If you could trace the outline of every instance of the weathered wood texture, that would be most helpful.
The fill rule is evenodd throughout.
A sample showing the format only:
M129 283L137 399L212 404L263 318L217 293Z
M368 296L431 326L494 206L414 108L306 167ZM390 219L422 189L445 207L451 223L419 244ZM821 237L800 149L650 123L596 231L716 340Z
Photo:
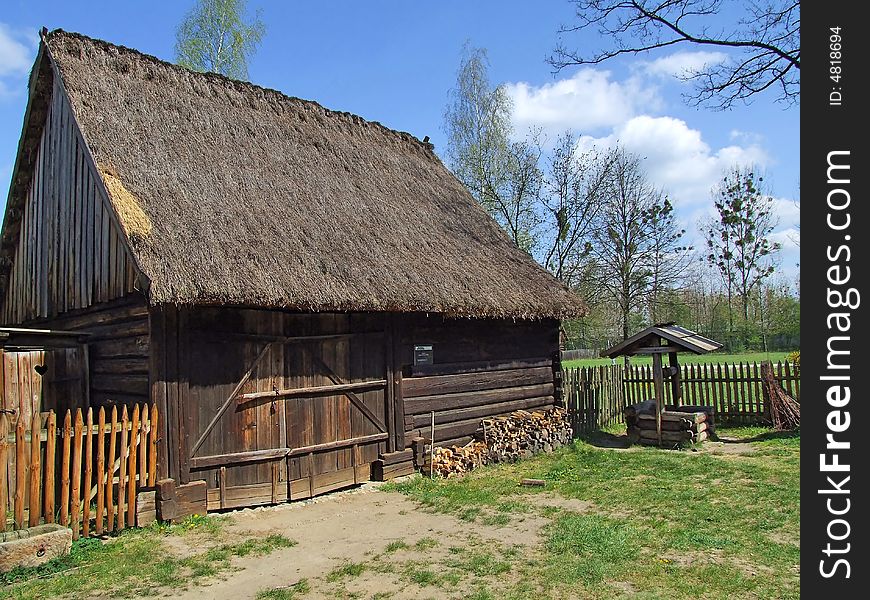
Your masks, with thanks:
M19 324L47 318L122 297L134 291L138 273L115 210L75 120L59 78L55 77L41 135L31 168L27 170L30 179L28 184L19 186L25 196L20 209L10 216L7 228L18 233L17 244L0 280L6 284L0 291L0 318L4 324Z
M410 316L405 321L400 353L404 372L402 386L406 448L417 437L429 438L431 434L431 412L435 411L435 444L461 443L470 439L484 418L508 414L515 410L543 408L553 405L558 392L554 369L558 367L558 323L549 320L526 322L487 320L446 319L437 316ZM413 366L413 346L421 344L432 344L434 364Z
M136 405L133 412L138 418L126 419L126 406L120 414L116 406L111 409L64 411L60 425L54 411L36 412L29 418L10 418L0 412L0 532L10 525L15 529L56 522L73 529L73 538L117 530L135 524L136 494L156 481L157 433L155 427L159 413L156 408ZM12 515L11 523L7 523L6 515ZM109 460L105 460L107 447Z
M371 464L384 449L389 429L385 413L386 366L384 349L388 314L309 314L267 310L201 307L188 309L159 307L152 310L152 396L157 406L166 407L168 434L166 442L167 471L160 475L184 482L203 479L208 485L209 509L272 503L319 493L368 479Z
M90 334L87 339L87 348L46 350L44 365L47 373L42 377L44 390L43 410L52 409L60 412L89 405L95 408L102 406L127 405L132 410L133 405L149 401L149 354L150 344L148 307L143 296L135 293L125 298L70 312L53 318L27 322L22 326L77 331Z

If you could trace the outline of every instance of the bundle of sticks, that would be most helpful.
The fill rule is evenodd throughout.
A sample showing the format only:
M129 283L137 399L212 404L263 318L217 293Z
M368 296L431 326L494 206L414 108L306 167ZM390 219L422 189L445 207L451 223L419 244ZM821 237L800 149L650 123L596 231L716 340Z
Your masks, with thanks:
M445 477L465 473L483 464L516 460L541 452L549 452L572 441L572 431L565 409L555 408L547 411L515 411L509 415L484 419L475 435L475 439L464 446L446 446L426 450L422 471L423 475Z
M713 431L713 415L711 407L689 406L667 407L661 414L661 441L663 446L674 446L685 443L698 443L706 440ZM648 400L625 408L624 414L629 442L656 446L660 441L656 423L655 402Z
M780 383L775 379L772 364L767 361L762 364L761 372L765 389L765 393L769 403L771 418L774 428L779 431L792 430L800 427L800 405L785 391Z

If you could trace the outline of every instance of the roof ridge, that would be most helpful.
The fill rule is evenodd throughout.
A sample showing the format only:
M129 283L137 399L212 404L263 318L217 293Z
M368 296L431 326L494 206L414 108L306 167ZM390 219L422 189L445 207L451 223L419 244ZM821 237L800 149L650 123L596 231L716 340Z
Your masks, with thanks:
M236 80L214 72L199 72L126 46L112 43L98 38L94 38L80 33L57 28L46 33L44 38L46 43L56 37L65 37L87 41L108 49L113 49L145 59L152 63L226 85L240 86L276 96L278 100L283 102L288 101L301 103L323 111L326 116L335 116L349 120L359 125L359 121L366 125L372 125L399 139L416 145L435 156L433 144L421 140L409 132L393 129L377 121L373 121L349 111L341 111L328 108L316 101L288 95L279 90L258 85L249 81Z

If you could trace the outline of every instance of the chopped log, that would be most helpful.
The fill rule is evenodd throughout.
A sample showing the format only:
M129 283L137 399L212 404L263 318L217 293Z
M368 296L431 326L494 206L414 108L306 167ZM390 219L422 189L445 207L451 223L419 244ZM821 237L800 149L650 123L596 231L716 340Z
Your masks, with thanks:
M541 479L533 479L527 478L522 480L521 480L520 484L525 487L542 487L546 485L546 481Z

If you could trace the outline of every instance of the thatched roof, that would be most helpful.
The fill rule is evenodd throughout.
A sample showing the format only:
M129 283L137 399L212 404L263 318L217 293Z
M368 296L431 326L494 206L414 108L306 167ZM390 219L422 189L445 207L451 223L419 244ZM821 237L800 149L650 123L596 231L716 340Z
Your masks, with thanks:
M323 311L361 310L422 311L457 315L526 318L561 317L582 312L582 302L516 247L437 158L429 144L348 113L329 111L318 104L212 74L196 73L129 49L59 30L46 35L47 57L56 62L77 120L99 168L142 273L150 280L149 298L152 303L224 303Z

